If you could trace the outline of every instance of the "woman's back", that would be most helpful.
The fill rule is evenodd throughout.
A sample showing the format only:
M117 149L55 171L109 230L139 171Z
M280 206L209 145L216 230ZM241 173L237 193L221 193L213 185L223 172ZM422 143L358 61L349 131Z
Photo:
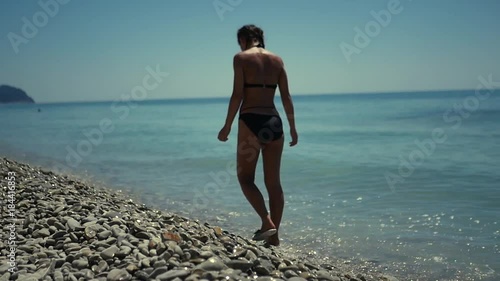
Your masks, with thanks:
M273 85L277 85L283 68L283 64L280 57L262 48L255 47L242 52L239 55L241 59L244 75L245 84ZM276 112L274 105L275 88L269 87L263 87L246 87L244 92L243 101L241 108L241 112L255 112L275 114Z

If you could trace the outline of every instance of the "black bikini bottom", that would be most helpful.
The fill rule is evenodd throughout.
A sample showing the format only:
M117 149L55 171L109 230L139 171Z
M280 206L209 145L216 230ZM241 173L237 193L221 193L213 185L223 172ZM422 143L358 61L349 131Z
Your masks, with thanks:
M282 137L283 135L282 121L279 115L268 115L252 113L242 113L239 117L253 133L259 140L260 142L265 143L276 140Z

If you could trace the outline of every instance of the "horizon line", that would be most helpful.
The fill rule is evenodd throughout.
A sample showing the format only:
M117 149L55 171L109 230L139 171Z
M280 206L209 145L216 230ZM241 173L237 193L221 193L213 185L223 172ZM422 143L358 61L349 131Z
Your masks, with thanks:
M421 90L391 91L382 91L360 92L351 92L329 93L318 93L300 94L292 95L292 97L305 97L339 95L339 96L346 95L368 95L391 94L400 94L421 93L436 92L438 93L458 91L462 92L467 91L475 91L475 89L436 89L432 90ZM216 96L200 97L202 96L194 97L177 97L163 98L147 99L136 102L166 101L198 100L212 100L224 98L230 98L230 94L226 96ZM117 101L115 100L90 100L86 101L64 101L40 102L35 102L34 104L42 105L45 104L58 104L81 103L109 103ZM498 90L499 88L495 88L494 91Z

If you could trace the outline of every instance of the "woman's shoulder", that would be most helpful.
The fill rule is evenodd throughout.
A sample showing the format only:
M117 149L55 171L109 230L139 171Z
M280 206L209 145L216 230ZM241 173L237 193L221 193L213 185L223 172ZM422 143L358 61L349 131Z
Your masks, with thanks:
M275 64L282 66L284 64L282 58L278 55L269 51L268 50L268 54L269 56Z
M265 49L264 53L267 55L268 55L274 59L278 61L282 61L282 58L277 54L269 50Z
M250 64L250 65L262 59L262 54L263 54L269 58L273 65L277 67L282 68L284 65L282 58L278 55L270 51L266 50L262 52L248 52L248 50L246 51L242 51L235 54L233 60L235 63L239 63L245 65Z
M262 50L263 51L258 52L251 50L239 51L241 52L236 53L234 57L236 58L237 57L243 59L248 58L252 58L256 56L256 55L260 55L263 54L268 56L272 58L277 60L282 61L282 58L278 55L266 49Z

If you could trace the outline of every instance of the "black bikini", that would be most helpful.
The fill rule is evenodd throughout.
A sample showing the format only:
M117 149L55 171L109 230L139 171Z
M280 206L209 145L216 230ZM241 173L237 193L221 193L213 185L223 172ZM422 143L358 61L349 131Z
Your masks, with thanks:
M275 89L277 88L277 84L253 84L245 83L244 86L246 88L270 88Z
M261 143L268 143L268 142L280 139L283 135L282 121L279 115L275 114L270 115L254 113L243 113L239 115L239 120L242 120L246 125L253 133L257 137ZM270 88L276 89L277 85L275 84L251 84L245 83L243 87ZM251 108L275 108L273 107L248 107Z

